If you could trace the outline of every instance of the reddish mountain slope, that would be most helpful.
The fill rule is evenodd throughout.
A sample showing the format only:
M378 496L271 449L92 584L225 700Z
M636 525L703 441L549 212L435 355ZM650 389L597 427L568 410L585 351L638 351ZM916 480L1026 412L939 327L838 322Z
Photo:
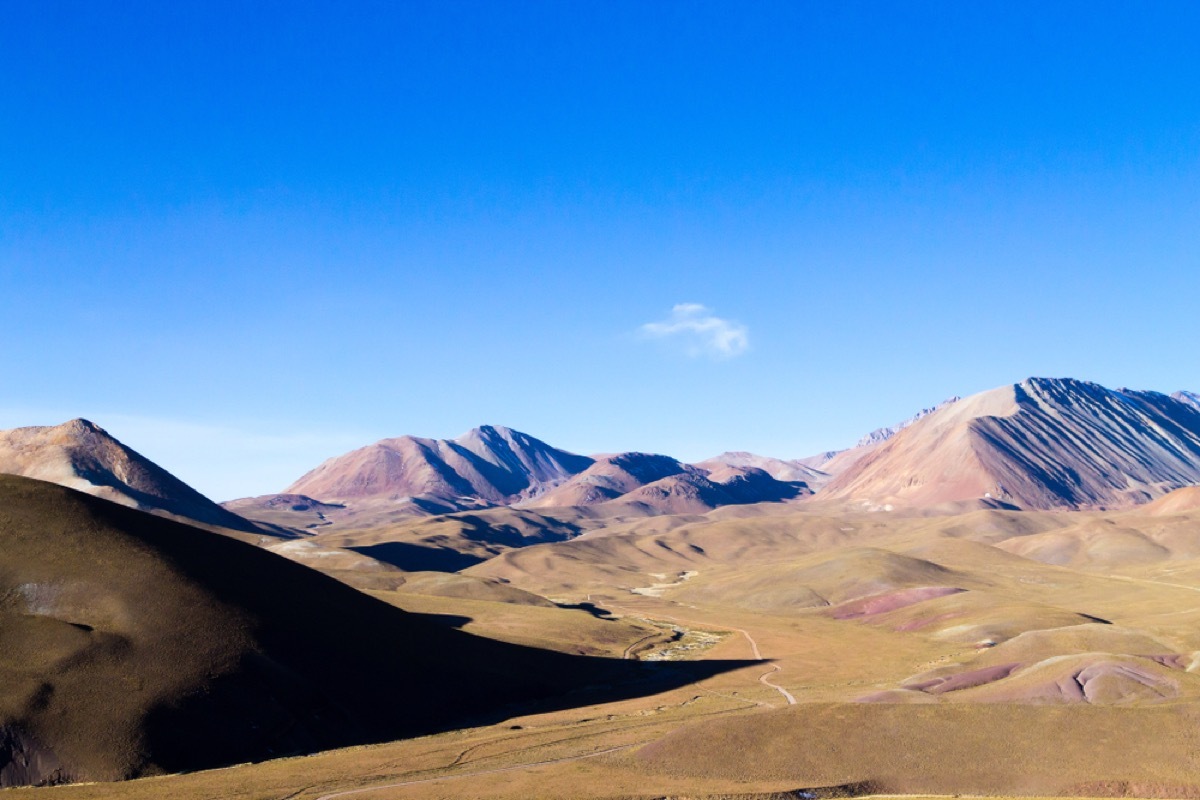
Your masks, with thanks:
M1078 380L1034 378L961 400L923 418L881 444L832 481L821 495L825 499L856 501L874 507L890 505L921 506L988 498L1028 508L1119 508L1146 502L1171 490L1200 481L1200 408L1159 393L1109 389Z
M562 451L523 433L504 427L483 426L451 441L405 436L381 441L327 461L292 484L285 492L310 496L324 501L375 498L399 500L418 498L456 502L465 500L465 507L507 503L537 495L589 467L593 460Z
M670 477L684 474L699 475L703 474L702 470L685 465L670 457L661 455L632 452L600 457L584 471L565 484L526 504L531 507L577 506L594 505L618 498L645 485Z

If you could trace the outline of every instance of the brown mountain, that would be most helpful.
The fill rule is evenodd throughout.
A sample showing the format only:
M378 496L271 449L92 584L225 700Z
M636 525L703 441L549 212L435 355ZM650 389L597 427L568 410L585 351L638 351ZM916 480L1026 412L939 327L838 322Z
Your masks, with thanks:
M926 506L965 501L999 502L1034 509L1075 508L1120 508L1139 504L1200 480L1200 410L1188 402L1153 392L1108 389L1093 383L1068 379L1031 378L1021 383L985 392L952 404L926 416L881 443L835 478L822 493L822 499L852 501L868 507Z
M811 491L804 483L779 481L762 469L724 466L710 470L704 475L686 473L661 479L631 491L612 502L640 506L651 514L703 513L725 506L769 502L780 502L810 495Z
M785 460L743 451L729 451L703 461L697 462L693 465L710 471L723 467L753 468L763 470L776 480L785 482L802 481L815 490L824 485L830 478L829 474L801 460Z
M57 426L29 427L0 431L0 473L14 474L52 482L142 510L241 531L257 533L261 532L253 523L219 506L165 470L126 446L95 424L83 419L76 419Z
M285 492L330 501L365 499L424 500L440 505L440 510L507 504L540 494L590 467L592 459L562 451L523 433L500 426L481 426L451 441L405 436L381 441L328 460L292 484Z
M624 453L600 457L586 470L555 489L523 504L532 507L597 506L621 507L647 514L698 513L726 505L780 501L812 493L802 481L778 481L762 469L718 464L711 468L684 464L668 456L642 453Z
M79 780L111 780L158 772L188 770L401 737L503 719L536 702L540 711L655 692L717 673L727 667L713 662L659 669L629 661L565 655L476 637L395 608L305 567L250 544L41 481L2 474L0 488L0 786Z
M294 527L364 529L396 525L411 517L434 516L501 506L548 508L593 506L618 500L625 511L639 514L694 513L728 505L792 499L812 492L802 479L779 480L744 458L731 465L715 459L702 465L686 465L665 455L626 453L589 458L562 451L528 435L504 427L484 426L451 441L405 436L381 441L329 460L298 480L283 494L232 501L224 505L256 520ZM788 475L821 475L818 471L780 461ZM317 509L314 500L345 505Z
M687 474L702 475L703 471L683 464L677 460L664 455L631 452L597 457L589 467L564 485L542 495L526 504L533 507L574 506L594 505L618 498L647 484L670 477Z

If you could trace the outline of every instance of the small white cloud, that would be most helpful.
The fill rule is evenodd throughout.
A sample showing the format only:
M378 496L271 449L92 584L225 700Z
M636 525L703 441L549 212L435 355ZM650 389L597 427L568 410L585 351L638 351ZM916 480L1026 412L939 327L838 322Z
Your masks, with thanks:
M640 328L641 334L647 338L670 340L681 345L685 353L692 357L706 356L717 359L733 358L745 352L749 346L748 329L742 324L715 316L705 305L690 303L676 304L666 320L644 324Z

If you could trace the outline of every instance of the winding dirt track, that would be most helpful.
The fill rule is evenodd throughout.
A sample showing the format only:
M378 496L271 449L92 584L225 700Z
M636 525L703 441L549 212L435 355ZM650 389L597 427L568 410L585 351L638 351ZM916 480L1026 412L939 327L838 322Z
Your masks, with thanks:
M777 672L782 671L782 668L777 664L772 664L772 670L759 677L759 682L779 692L785 699L789 705L795 705L797 701L793 695L786 689L771 682L768 677Z
M724 624L716 624L694 620L683 619L659 613L656 617L683 624L687 624L711 628L728 629L741 634L749 643L754 659L761 661L765 660L762 655L758 644L748 631ZM794 696L786 689L770 681L769 677L783 669L778 664L772 663L771 669L759 677L759 682L768 687L780 693L789 705L795 705L797 702ZM635 615L638 613L629 609L610 606L615 610L631 615ZM626 650L626 657L629 657L630 649L645 640L645 638Z

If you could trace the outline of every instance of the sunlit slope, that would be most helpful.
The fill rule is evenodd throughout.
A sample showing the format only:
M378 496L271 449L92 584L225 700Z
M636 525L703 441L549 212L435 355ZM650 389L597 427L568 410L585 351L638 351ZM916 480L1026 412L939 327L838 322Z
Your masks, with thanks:
M642 691L634 681L652 677L632 662L573 657L474 637L415 617L263 549L43 482L5 475L0 480L0 724L6 783L71 779L114 779L160 770L189 769L422 733L505 716L519 702L572 703L563 694L599 683L613 693ZM662 680L689 681L700 674L672 673ZM709 674L721 665L698 665Z
M787 460L741 451L723 452L717 456L695 463L697 467L711 470L723 466L762 469L778 481L800 481L806 483L810 488L817 490L829 480L830 475L799 460Z
M326 501L382 497L391 499L426 498L450 502L501 504L538 493L589 467L592 459L562 451L524 433L500 426L481 426L451 441L408 436L386 439L329 460L294 482L286 491Z
M1200 511L1200 486L1188 486L1176 490L1142 507L1139 511L1152 516L1168 516L1196 511Z
M956 535L1004 540L1015 535L1053 530L1066 523L1057 515L1028 515L983 511L975 515L934 518L865 513L829 514L769 505L722 509L703 516L673 516L627 521L559 543L533 546L507 553L470 569L470 573L507 579L552 593L573 587L602 592L605 588L629 589L645 585L647 577L656 573L694 570L706 575L713 571L748 575L760 566L769 569L786 568L785 561L847 547L872 546L894 540L952 538Z
M81 418L54 427L29 427L0 431L0 473L20 475L52 482L139 509L244 532L261 533L252 523L214 503L164 469L118 441L97 425Z
M1157 797L1192 797L1199 790L1200 760L1196 732L1200 714L1194 706L1167 706L1119 710L1086 706L994 705L990 706L932 705L817 704L796 706L747 718L729 718L688 726L640 750L635 759L649 773L705 779L771 779L799 786L862 785L867 792L910 794L1062 795Z
M1114 514L980 511L948 518L868 514L828 517L810 513L689 523L664 531L590 534L572 541L514 551L468 570L469 574L503 579L543 593L587 595L619 607L644 597L655 597L664 613L712 619L734 618L815 638L814 651L835 650L862 688L840 694L840 699L897 702L924 701L1142 703L1200 696L1194 667L1200 642L1193 625L1200 617L1200 591L1169 576L1195 574L1200 515L1165 518L1133 512ZM921 645L938 665L934 673L917 659L904 677L891 672L906 663L895 648L893 663L872 682L844 655L863 639L863 628L894 634ZM1153 560L1120 559L1131 551L1082 546L1111 529L1119 540L1158 541ZM1073 554L1073 559L1037 559L1019 554L1031 549L1044 554L1047 541L1057 543ZM916 685L943 677L955 680L941 687ZM1081 632L1092 631L1087 648L1079 646Z
M825 501L853 501L869 507L920 506L988 498L1030 509L1073 508L1122 508L1149 501L1176 488L1200 482L1200 410L1185 401L1153 392L1107 389L1096 384L1076 380L1032 378L1021 383L978 394L942 408L896 434L831 481L820 496Z

